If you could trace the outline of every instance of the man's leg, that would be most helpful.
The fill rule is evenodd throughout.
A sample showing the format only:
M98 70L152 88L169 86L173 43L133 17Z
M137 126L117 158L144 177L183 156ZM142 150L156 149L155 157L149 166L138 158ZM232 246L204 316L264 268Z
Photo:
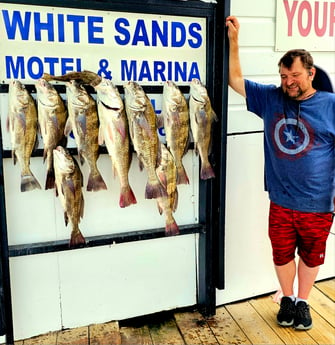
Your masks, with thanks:
M313 286L319 271L319 266L313 267L308 267L300 257L298 265L298 296L296 297L306 300L308 299L310 292Z
M295 260L291 260L290 262L284 265L279 265L281 266L275 265L275 267L276 273L284 296L290 296L294 295L294 288L293 290L294 281L296 273L296 265Z

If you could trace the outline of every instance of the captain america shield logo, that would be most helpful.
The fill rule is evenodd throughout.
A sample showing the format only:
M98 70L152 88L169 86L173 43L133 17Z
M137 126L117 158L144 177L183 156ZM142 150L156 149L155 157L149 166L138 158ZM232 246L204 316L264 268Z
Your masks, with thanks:
M291 156L291 157L303 154L310 148L311 141L311 137L306 125L302 120L298 120L293 118L281 118L276 124L274 128L274 141L280 153Z

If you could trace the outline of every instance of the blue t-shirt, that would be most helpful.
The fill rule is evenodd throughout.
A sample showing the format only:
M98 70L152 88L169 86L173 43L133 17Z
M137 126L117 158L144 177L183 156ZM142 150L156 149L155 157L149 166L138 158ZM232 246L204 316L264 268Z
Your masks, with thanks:
M335 193L335 94L321 91L317 91L312 97L302 101L291 100L284 94L281 88L274 85L265 85L245 80L245 84L247 99L247 109L262 118L264 123L265 186L271 200L277 204L290 209L306 212L330 212L334 210L333 200Z

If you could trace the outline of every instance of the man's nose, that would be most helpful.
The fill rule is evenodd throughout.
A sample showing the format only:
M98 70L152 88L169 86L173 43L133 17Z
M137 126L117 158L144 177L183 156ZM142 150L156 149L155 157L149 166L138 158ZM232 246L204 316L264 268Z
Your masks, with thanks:
M288 76L287 79L287 85L291 85L294 84L295 80L295 78L293 77Z

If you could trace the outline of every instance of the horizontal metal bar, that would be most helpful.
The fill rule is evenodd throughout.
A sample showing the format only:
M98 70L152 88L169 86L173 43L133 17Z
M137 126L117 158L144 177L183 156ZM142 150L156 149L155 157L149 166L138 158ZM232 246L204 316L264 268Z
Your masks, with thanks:
M161 85L141 85L141 83L139 83L142 87L145 93L148 94L162 94L163 92L163 86ZM56 83L51 82L51 83L57 91L61 94L65 94L66 92L66 86L64 82L60 82ZM36 92L36 88L34 84L24 84L25 87L30 93L35 94ZM176 83L178 86L181 92L188 95L190 87L186 85L178 85L178 83ZM8 93L9 89L9 84L0 84L0 94L7 93ZM91 94L95 94L96 93L95 89L91 86L85 84L84 86L87 91ZM124 94L124 90L123 85L114 85L117 87L120 94Z
M56 252L87 248L109 245L152 239L162 238L166 237L165 230L164 228L156 228L158 229L153 229L130 232L96 236L88 237L86 239L86 245L79 247L69 247L69 240L63 240L42 242L9 246L9 257L15 257ZM179 226L180 234L176 236L187 235L197 233L205 233L205 226L201 224L192 224L190 225Z
M239 132L227 133L228 138L230 136L248 135L246 134L257 134L264 133L264 130L260 130L256 131L251 131Z
M51 3L47 0L1 0L5 3L11 3L32 5L47 6L72 8L100 10L126 12L160 14L178 15L202 17L211 15L215 4L192 0L184 1L151 0L142 0L141 2L137 0L132 1L116 0L55 0Z

